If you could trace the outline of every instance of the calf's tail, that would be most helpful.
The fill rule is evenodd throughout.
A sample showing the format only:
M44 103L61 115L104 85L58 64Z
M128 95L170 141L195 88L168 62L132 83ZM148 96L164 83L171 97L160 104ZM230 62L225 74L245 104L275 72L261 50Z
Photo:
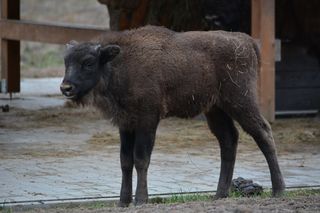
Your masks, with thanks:
M255 54L256 55L258 64L257 63L258 67L258 73L260 73L261 61L261 56L259 47L256 41L254 39L253 41L253 47Z

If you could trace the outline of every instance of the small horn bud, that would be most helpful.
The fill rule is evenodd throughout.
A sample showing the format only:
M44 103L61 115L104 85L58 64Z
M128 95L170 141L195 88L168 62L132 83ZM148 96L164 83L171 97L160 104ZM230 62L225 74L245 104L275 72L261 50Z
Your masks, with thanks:
M78 44L78 42L74 40L71 40L70 42L66 44L66 48L69 49L73 47Z
M97 51L101 48L101 44L98 44L94 46L94 50Z

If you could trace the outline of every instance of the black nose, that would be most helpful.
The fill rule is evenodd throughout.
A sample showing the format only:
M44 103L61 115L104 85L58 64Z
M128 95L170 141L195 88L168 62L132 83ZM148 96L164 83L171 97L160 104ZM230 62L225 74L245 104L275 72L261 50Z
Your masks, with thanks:
M71 84L66 83L62 83L60 86L61 91L66 92L71 92L74 88L75 87Z
M60 89L64 96L66 96L68 98L74 98L75 96L75 86L73 84L65 83L65 82L60 85Z

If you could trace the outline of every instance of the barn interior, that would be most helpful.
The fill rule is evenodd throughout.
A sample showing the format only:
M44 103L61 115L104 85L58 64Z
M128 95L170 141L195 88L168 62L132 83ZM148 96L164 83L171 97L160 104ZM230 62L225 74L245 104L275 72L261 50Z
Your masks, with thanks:
M276 38L281 39L281 61L276 62L276 110L281 113L291 112L296 113L302 112L309 113L313 113L320 109L320 12L320 1L314 0L305 1L301 0L276 0Z

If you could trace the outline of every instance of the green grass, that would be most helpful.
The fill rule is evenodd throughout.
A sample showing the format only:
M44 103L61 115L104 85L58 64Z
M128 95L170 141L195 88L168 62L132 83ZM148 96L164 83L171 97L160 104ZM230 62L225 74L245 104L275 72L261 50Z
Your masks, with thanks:
M178 203L183 203L195 201L209 201L213 200L214 195L213 194L205 193L194 193L190 194L175 194L169 197L161 198L162 197L157 197L150 199L150 203L161 203L165 204ZM288 198L292 198L302 196L307 196L320 195L320 189L297 189L293 190L289 190L285 191L283 197ZM266 190L259 195L255 195L251 197L258 198L270 198L272 197L272 193L270 190ZM241 193L234 191L232 193L231 191L229 198L237 198L246 197L241 194Z
M301 196L309 196L320 195L320 189L300 189L298 190L287 190L284 195L286 197L291 198Z
M0 213L12 213L13 211L11 207L7 207L3 206L4 207L0 207Z
M267 191L264 191L260 194L256 194L249 197L256 197L265 198L272 197L272 192L269 190L265 190ZM245 196L239 192L237 191L232 191L230 194L230 198L234 198L247 197Z
M33 212L35 208L36 209L44 209L53 210L58 212L61 210L66 210L71 209L69 210L79 209L80 212L82 208L83 209L86 209L91 210L116 207L116 202L112 201L108 202L104 201L91 201L89 202L70 203L50 204L45 207L28 205L24 206L12 207L8 207L4 206L0 207L0 213L5 213L22 212L26 211L29 212Z
M152 198L150 199L150 203L156 204L157 203L164 203L168 204L173 203L183 203L195 201L208 201L213 199L213 195L212 195L208 193L193 193L191 194L175 194L169 197L158 197Z
M96 201L94 202L89 202L88 205L84 205L89 209L99 209L109 207L116 207L116 203L114 202L97 201Z
M49 50L47 51L43 51L35 52L37 51L32 52L30 51L24 54L22 67L25 68L45 68L52 67L63 66L63 57L61 51L55 50Z

